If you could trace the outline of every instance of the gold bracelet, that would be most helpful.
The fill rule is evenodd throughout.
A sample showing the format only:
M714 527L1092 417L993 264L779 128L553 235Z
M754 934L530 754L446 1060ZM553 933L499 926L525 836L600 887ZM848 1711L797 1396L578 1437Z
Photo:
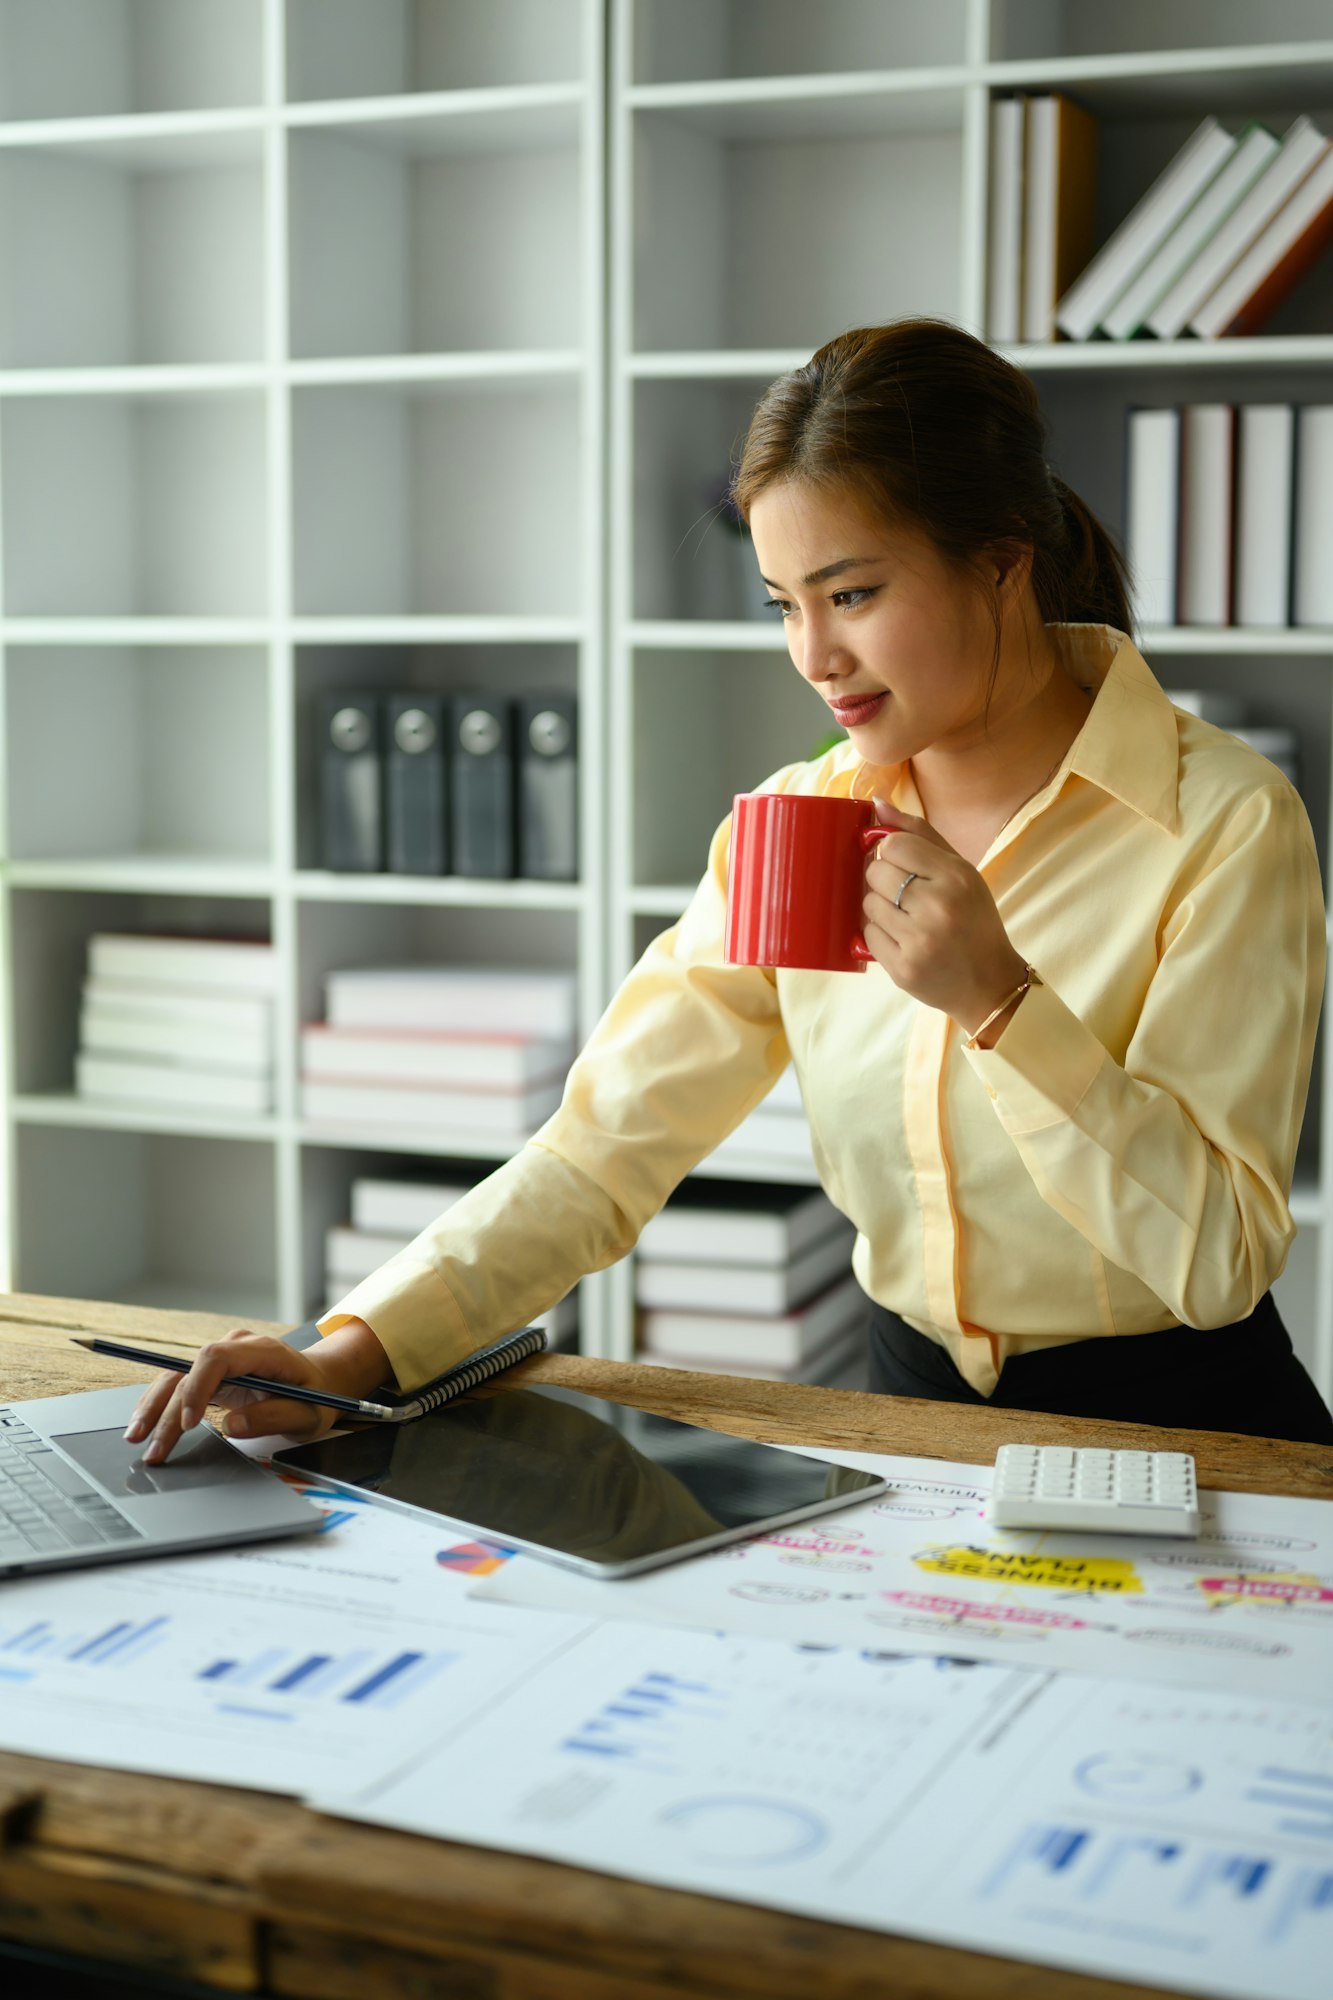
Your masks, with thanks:
M1014 1001L1028 992L1033 983L1041 983L1040 978L1033 967L1029 965L1025 967L1025 980L999 1004L973 1034L965 1038L964 1046L968 1049L976 1049L980 1038Z

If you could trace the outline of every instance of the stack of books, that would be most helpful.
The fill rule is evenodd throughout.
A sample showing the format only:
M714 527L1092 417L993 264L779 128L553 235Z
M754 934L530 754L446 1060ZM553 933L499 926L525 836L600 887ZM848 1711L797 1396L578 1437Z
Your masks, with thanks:
M1059 300L1055 325L1071 339L1195 336L1208 339L1257 333L1333 240L1333 124L1301 115L1281 135L1255 119L1232 131L1210 115Z
M1146 625L1304 627L1333 625L1333 566L1327 556L1333 512L1333 405L1209 404L1130 409L1127 422L1126 549L1136 585L1140 621Z
M353 1180L350 1196L350 1222L327 1229L325 1241L326 1310L335 1306L357 1282L369 1275L449 1210L468 1190L466 1183L443 1183L409 1179L359 1177ZM549 1347L576 1348L578 1335L577 1290L531 1321L545 1330Z
M1056 309L1062 294L1085 265L1093 249L1097 122L1087 110L1060 94L1032 97L1020 95L997 100L992 107L987 323L989 338L997 343L1046 342L1056 339Z
M239 1115L260 1115L271 1109L273 1086L273 997L277 974L273 946L248 939L102 933L89 938L87 973L83 987L75 1077L77 1095L89 1100L210 1110Z
M577 989L573 973L516 971L505 967L458 968L419 966L339 969L326 978L326 1020L301 1029L302 1110L310 1122L327 1126L357 1125L446 1132L454 1129L498 1141L521 1142L556 1110L575 1049Z
M803 1187L755 1187L737 1183L690 1181L642 1231L635 1259L638 1355L643 1362L768 1379L825 1381L842 1373L865 1341L865 1303L849 1266L855 1230L820 1190Z
M790 1064L768 1094L740 1125L715 1148L712 1157L719 1160L741 1162L756 1156L777 1158L807 1169L812 1180L816 1177L810 1134L795 1070Z

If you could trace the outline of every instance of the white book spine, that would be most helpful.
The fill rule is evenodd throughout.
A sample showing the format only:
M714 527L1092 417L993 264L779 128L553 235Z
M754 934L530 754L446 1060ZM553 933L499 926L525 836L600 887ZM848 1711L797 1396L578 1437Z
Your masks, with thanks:
M88 975L95 980L144 979L160 983L255 993L272 993L276 983L276 958L271 944L257 942L125 934L95 934L88 940Z
M302 1068L308 1077L335 1080L375 1081L518 1089L565 1074L573 1049L565 1042L535 1038L467 1036L417 1031L354 1030L309 1024L301 1034Z
M1054 336L1054 287L1056 216L1056 139L1058 104L1052 96L1034 97L1028 102L1024 154L1022 282L1022 339L1031 342L1049 342Z
M1179 515L1179 463L1180 413L1177 408L1131 410L1128 421L1127 552L1136 596L1139 621L1145 626L1176 624Z
M267 1038L197 1028L192 1022L181 1025L166 1021L144 1021L130 1015L84 1006L80 1019L80 1047L89 1051L143 1056L163 1061L256 1075L267 1074L271 1067L271 1053Z
M332 1125L349 1124L462 1132L508 1139L524 1138L558 1108L561 1092L557 1085L520 1093L452 1090L306 1081L302 1088L303 1113L311 1122Z
M1239 410L1236 489L1235 622L1242 627L1286 627L1291 611L1292 520L1295 414L1292 405L1247 405Z
M1297 421L1294 547L1294 622L1298 627L1333 626L1333 469L1333 405L1311 405L1300 408Z
M76 1094L92 1100L155 1106L175 1106L214 1109L230 1115L261 1115L270 1109L272 1088L268 1080L129 1059L79 1053L75 1061Z
M329 1283L342 1285L345 1289L365 1278L408 1245L412 1238L406 1234L371 1232L338 1225L327 1229L325 1237L325 1258L326 1276Z
M989 338L998 344L1015 344L1021 337L1021 289L1024 117L1025 101L1021 96L998 100L992 105L990 210L988 244L989 284Z
M1226 404L1195 404L1182 411L1180 445L1180 563L1178 585L1178 623L1190 626L1226 626L1230 622L1235 411Z
M468 1192L465 1186L393 1181L359 1177L353 1181L351 1191L351 1222L354 1229L412 1238L428 1227Z
M788 1207L779 1212L764 1212L758 1205L752 1210L706 1210L684 1205L667 1207L645 1225L638 1242L639 1253L658 1260L777 1265L796 1257L845 1224L842 1215L820 1190L796 1207Z
M271 1042L274 1004L270 997L244 994L219 993L203 988L180 987L145 981L86 979L83 988L83 1005L96 1008L99 1012L149 1024L160 1021L250 1035Z
M326 979L326 1018L330 1026L366 1029L401 1029L456 1033L573 1036L576 1032L577 985L571 974L530 975L497 969L483 975L472 968L417 967L394 970L356 968L332 972Z
M786 1314L803 1304L848 1270L855 1232L845 1227L787 1265L774 1268L664 1262L638 1256L635 1265L636 1302L645 1307L671 1307L703 1310Z
M778 1366L792 1366L836 1336L865 1329L865 1301L855 1277L848 1273L797 1311L777 1316L670 1309L644 1309L638 1315L639 1340L656 1354L688 1366L693 1361L757 1362Z

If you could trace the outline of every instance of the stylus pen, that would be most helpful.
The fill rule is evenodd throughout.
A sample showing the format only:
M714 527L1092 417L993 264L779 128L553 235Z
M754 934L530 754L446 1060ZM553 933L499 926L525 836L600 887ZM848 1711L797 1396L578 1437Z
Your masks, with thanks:
M239 1386L279 1397L317 1405L371 1420L398 1421L406 1414L399 1408L248 1374L225 1376L220 1386ZM103 1339L72 1336L75 1343L97 1353L183 1374L193 1365L192 1360Z

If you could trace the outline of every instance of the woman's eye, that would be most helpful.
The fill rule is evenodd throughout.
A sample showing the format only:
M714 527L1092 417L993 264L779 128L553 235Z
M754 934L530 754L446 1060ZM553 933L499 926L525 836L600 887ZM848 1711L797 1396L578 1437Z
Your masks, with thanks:
M842 609L851 610L859 609L875 595L878 587L865 587L838 591L833 594L833 603Z
M788 601L771 597L761 600L766 609L779 613L784 619L789 616L792 608Z

